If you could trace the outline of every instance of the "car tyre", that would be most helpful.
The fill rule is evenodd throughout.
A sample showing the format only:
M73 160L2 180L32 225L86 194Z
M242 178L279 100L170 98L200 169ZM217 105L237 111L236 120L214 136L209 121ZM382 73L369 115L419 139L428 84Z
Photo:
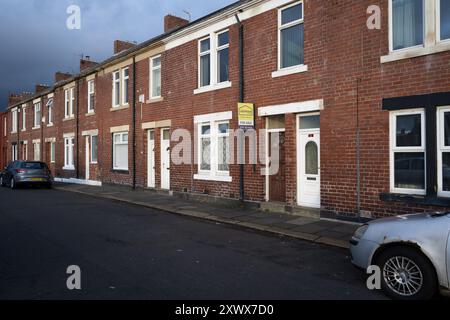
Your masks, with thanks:
M5 182L4 181L3 176L0 176L0 186L3 187L5 186Z
M10 184L10 188L14 190L15 188L16 190L17 186L14 178L11 178Z
M382 288L386 295L397 300L430 300L436 293L438 288L436 272L430 261L418 250L410 247L400 246L387 249L381 253L377 259L377 264L381 270L381 280Z

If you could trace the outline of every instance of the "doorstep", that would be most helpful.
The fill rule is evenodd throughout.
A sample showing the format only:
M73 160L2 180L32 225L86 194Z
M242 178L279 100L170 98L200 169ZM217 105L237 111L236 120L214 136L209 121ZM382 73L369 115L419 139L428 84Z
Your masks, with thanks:
M205 197L191 196L180 197L175 192L175 196L141 189L134 190L130 187L114 185L105 185L98 187L84 185L62 184L55 184L55 189L81 194L87 196L111 200L145 207L169 213L176 214L211 222L220 223L291 238L348 249L350 240L358 225L335 221L329 221L317 218L297 216L285 213L267 212L260 210L259 206L254 204L241 206L224 205L223 199L215 199L216 203L198 201L198 199L208 201Z

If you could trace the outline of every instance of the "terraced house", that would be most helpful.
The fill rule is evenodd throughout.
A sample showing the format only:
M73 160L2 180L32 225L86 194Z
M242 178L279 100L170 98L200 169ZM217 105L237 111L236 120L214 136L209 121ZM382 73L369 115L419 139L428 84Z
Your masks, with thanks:
M20 158L46 161L57 179L92 184L111 183L143 188L169 190L175 194L199 195L257 202L264 206L295 212L307 211L326 216L374 218L389 215L427 210L441 210L450 206L450 0L335 0L247 0L240 1L193 22L169 15L164 18L165 33L138 45L116 40L114 56L101 63L82 60L79 75L56 74L52 87L38 86L35 94L10 101L7 112L5 145L8 161ZM230 164L227 160L236 156L229 153L229 130L238 128L238 102L252 103L255 108L255 130L266 129L264 137L280 135L280 167L275 175L261 174L269 163L269 155L257 164ZM179 140L172 135L178 129L187 129L192 134L190 163L173 163L170 152ZM380 8L381 28L367 28L368 8L375 5Z

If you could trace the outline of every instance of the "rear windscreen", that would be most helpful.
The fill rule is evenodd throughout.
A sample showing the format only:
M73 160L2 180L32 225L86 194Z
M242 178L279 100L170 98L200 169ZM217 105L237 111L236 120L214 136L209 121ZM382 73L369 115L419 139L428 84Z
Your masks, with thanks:
M23 169L45 169L46 167L47 166L43 163L35 162L25 162L21 164L20 168Z

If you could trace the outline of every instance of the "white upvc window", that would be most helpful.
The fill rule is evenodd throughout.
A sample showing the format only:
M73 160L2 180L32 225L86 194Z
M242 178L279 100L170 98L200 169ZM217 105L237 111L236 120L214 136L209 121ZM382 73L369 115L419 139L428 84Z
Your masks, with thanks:
M223 30L223 31L212 33L208 36L199 40L198 45L198 88L193 93L201 93L207 91L230 87L231 83L229 80L229 30Z
M121 96L120 89L121 85L120 84L120 71L116 71L114 72L113 73L113 107L117 107L120 106L120 94Z
M94 113L95 94L95 84L94 80L90 80L87 85L88 89L87 100L88 103L86 104L88 105L87 110L88 108L87 113Z
M48 121L48 125L53 125L53 98L50 98L47 103L46 105L47 107Z
M36 161L40 161L41 156L39 155L41 154L40 147L40 142L33 142L33 160Z
M113 133L113 170L119 170L128 171L128 132Z
M91 158L91 164L97 164L98 162L98 136L96 135L92 135L91 138L91 155L90 160Z
M304 65L304 5L302 0L291 4L278 10L278 70L281 70L289 68L293 68Z
M34 128L38 128L40 127L41 119L42 119L41 112L41 103L37 103L35 104L34 105Z
M64 165L63 169L66 170L73 170L75 169L74 164L74 148L75 140L73 136L69 136L64 138Z
M14 161L18 160L18 151L17 147L18 148L16 143L13 143L12 146L12 161Z
M74 93L74 88L70 88L65 90L65 118L68 119L73 118L74 116L74 102L75 98Z
M450 41L450 1L446 0L437 0L437 31L438 41Z
M232 181L229 170L230 158L230 147L229 120L232 117L223 117L228 119L219 120L213 115L209 120L203 116L199 116L199 121L197 121L197 149L198 173L193 178L200 180L205 180L229 182Z
M54 142L50 142L50 161L51 163L55 163L56 161L56 142L52 141Z
M16 108L11 111L12 119L12 126L11 133L17 133L18 127L18 109Z
M26 109L27 109L26 107L22 107L22 131L26 131L26 122L27 124L26 117Z
M426 142L425 137L425 114L423 109L413 109L391 112L390 117L390 170L391 192L396 193L426 195L426 157L425 146Z
M389 55L381 57L381 62L384 63L403 59L407 59L436 53L450 50L450 4L448 0L389 0Z
M28 145L27 141L23 141L22 144L22 155L24 161L28 160Z
M122 69L122 105L128 105L129 101L129 67Z
M151 99L160 98L161 96L161 79L162 75L161 66L161 55L160 55L150 58L150 97Z
M445 107L441 107L437 109L437 148L438 156L437 154L438 166L438 196L446 197L450 197L450 105Z

